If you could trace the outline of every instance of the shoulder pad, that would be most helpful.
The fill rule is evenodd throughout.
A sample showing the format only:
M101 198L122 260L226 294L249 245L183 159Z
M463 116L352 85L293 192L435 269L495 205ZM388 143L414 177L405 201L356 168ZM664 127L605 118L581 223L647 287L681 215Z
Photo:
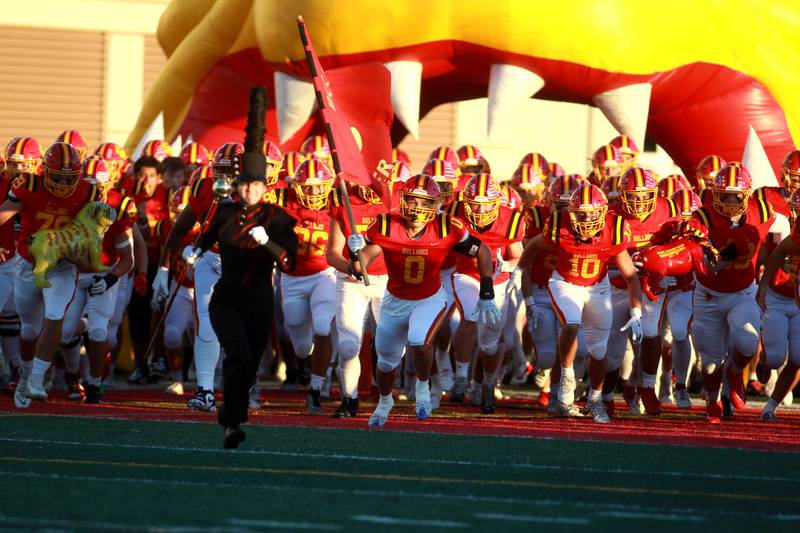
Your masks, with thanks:
M525 223L523 217L523 213L517 211L513 211L509 222L507 231L506 236L507 239L515 239L521 236L522 232L524 231Z
M622 243L628 238L627 234L629 231L625 219L621 216L615 214L613 221L612 244L617 245Z
M286 207L286 201L288 189L286 188L280 188L275 190L275 204L281 207Z
M769 220L773 215L773 209L770 203L766 199L763 189L758 189L754 197L755 202L758 209L759 217L759 223L763 224ZM761 194L757 193L761 192Z
M330 202L333 206L337 207L341 206L342 202L341 201L340 195L337 189L332 189L330 193L330 197L329 198Z
M712 219L706 207L702 207L698 209L692 214L704 225L711 230L712 224Z
M665 198L666 201L668 206L669 214L670 217L674 217L678 216L678 211L677 207L674 202L671 198Z
M29 174L24 174L17 177L12 181L11 188L13 190L25 190L31 192L36 192L37 188L38 182L35 175Z
M561 228L561 217L559 212L555 212L550 215L549 219L549 223L548 234L550 240L554 242L558 242Z

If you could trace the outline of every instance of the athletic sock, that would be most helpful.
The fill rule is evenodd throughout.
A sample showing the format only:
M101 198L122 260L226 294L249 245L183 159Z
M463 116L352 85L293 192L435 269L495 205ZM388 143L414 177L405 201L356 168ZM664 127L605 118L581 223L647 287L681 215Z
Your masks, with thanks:
M468 378L469 364L468 362L461 363L463 362L456 362L456 377Z
M310 390L321 390L323 384L325 380L325 376L322 376L312 373L310 379Z
M642 373L642 384L643 388L653 389L655 388L656 380L657 376L654 374Z
M430 395L430 389L429 380L424 380L416 379L416 386L415 390L416 394L416 398L419 399L421 395Z
M588 401L593 402L597 402L601 400L602 396L602 390L595 390L590 388L588 392Z
M198 388L210 391L214 391L214 376L216 367L220 357L220 350L219 343L206 341L196 337L194 349L194 356Z
M358 385L361 369L360 361L358 355L349 359L341 358L339 362L340 368L339 377L342 381L341 385L343 389L343 394L349 396L354 399L358 397Z
M32 368L29 376L29 380L37 384L41 384L43 382L44 376L47 371L52 364L37 357L32 361Z

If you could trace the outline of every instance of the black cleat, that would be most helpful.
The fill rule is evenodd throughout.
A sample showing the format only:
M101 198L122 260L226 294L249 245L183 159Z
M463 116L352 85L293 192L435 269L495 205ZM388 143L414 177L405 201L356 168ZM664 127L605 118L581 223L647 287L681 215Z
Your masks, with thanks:
M352 398L349 396L345 396L342 401L340 405L336 410L333 415L334 418L353 418L357 416L358 406L359 408L359 402L358 398Z
M226 427L224 435L223 446L226 449L233 449L238 448L239 444L245 440L246 436L244 431L238 426L231 427Z
M487 415L496 413L495 387L491 385L482 384L481 389L481 400L480 409L482 413Z
M89 384L85 386L85 393L84 404L101 404L102 393L100 387L95 385Z
M310 414L324 414L324 409L321 404L320 397L321 390L311 389L308 391L307 402L307 409Z
M734 409L730 398L726 396L721 396L721 400L723 408L723 418L730 418L734 417Z
M311 371L310 366L310 358L307 358L298 360L297 377L297 381L304 387L310 384Z

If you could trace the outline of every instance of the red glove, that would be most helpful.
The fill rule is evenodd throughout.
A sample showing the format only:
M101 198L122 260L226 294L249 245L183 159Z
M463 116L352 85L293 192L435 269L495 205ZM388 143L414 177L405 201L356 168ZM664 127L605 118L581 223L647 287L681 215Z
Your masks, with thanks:
M140 273L135 276L134 281L134 291L140 296L144 296L148 290L148 286L147 277L145 273Z

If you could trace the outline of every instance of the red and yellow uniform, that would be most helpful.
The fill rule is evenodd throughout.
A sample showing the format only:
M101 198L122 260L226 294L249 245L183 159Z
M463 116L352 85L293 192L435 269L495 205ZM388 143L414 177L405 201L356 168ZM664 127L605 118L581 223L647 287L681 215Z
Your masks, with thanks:
M116 219L104 235L103 244L102 263L107 266L113 265L118 259L117 249L113 241L118 236L130 230L135 222L137 217L137 212L134 200L130 197L112 190L108 192L105 202L116 210Z
M329 268L325 255L327 250L330 215L328 209L315 210L304 207L297 201L294 190L288 189L276 189L276 205L280 206L291 216L297 220L294 230L298 237L298 245L295 269L286 275L295 276L305 276L317 273Z
M336 190L331 195L330 218L336 219L345 236L355 233L364 233L379 215L386 213L387 209L385 205L366 202L359 195L350 195L351 208L355 224L355 228L350 227L349 219ZM387 271L383 255L380 255L372 261L367 270L368 275L386 275ZM348 257L349 253L345 243L342 252L343 257Z
M503 206L499 207L498 218L489 226L480 231L464 219L463 205L460 201L455 214L462 222L467 230L490 249L494 264L498 250L504 255L508 246L515 242L521 242L525 234L525 221L522 213ZM456 272L466 275L480 282L480 274L478 268L477 258L465 256L461 254L455 254L456 260ZM510 276L508 272L502 272L494 280L494 284L498 285L506 282Z
M528 270L529 277L532 283L540 288L546 288L552 273L555 268L558 255L550 250L542 250L535 257L533 262ZM534 206L525 211L526 224L525 231L525 239L531 239L542 233L551 214L549 208L542 206Z

